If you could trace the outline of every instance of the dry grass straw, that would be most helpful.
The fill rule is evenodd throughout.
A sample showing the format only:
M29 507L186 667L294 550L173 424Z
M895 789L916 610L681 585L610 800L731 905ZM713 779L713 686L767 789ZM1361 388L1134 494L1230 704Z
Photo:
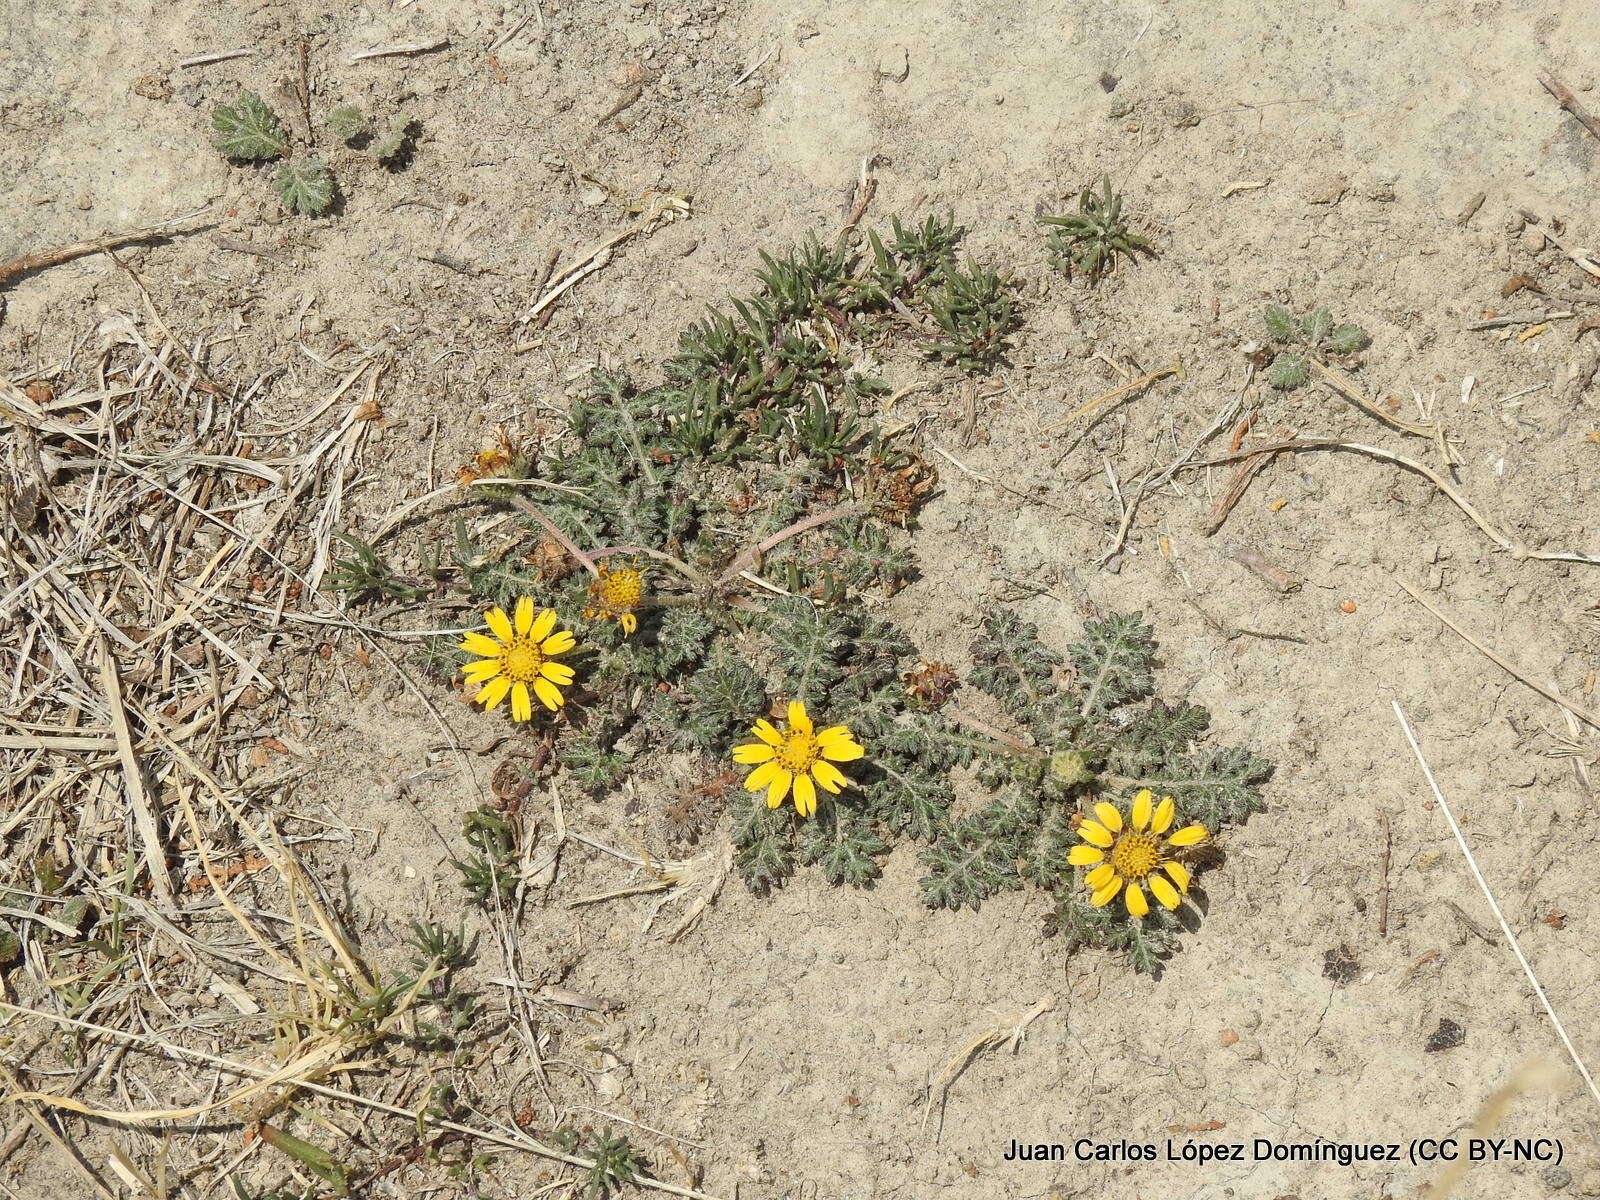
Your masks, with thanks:
M924 1100L921 1128L926 1130L933 1107L937 1102L942 1113L945 1100L951 1087L966 1069L984 1052L1004 1046L1012 1053L1016 1053L1029 1025L1054 1007L1055 997L1045 997L1010 1023L1003 1023L982 1033L949 1060L938 1076L928 1085Z
M365 356L308 418L275 428L254 413L262 382L234 391L216 383L218 347L201 338L181 343L133 272L148 318L113 315L56 363L0 384L0 781L0 924L16 930L21 952L0 1026L10 1063L0 1115L0 1153L10 1158L32 1137L56 1142L100 1192L217 1184L218 1133L166 1134L172 1120L256 1121L329 1077L352 1075L407 1021L430 972L359 1020L355 1010L382 986L290 844L335 834L286 835L270 803L295 773L245 760L253 743L306 703L285 670L297 656L309 669L314 645L294 631L354 625L314 595L375 406L381 364ZM220 1035L260 1062L234 1064L244 1083L230 1090L213 1079L197 1099L151 1103L158 1094L195 1090L181 1061L204 1062ZM132 1142L63 1117L70 1113L133 1128ZM233 1010L220 1020L180 997L217 995ZM82 900L97 921L63 920L66 904ZM66 1085L40 1086L48 1078L70 1050ZM381 646L368 644L416 690ZM22 1045L45 1022L57 1031Z
M1583 1059L1574 1045L1506 918L1465 837L1454 813L1437 783L1431 768L1400 705L1394 701L1393 707L1396 718L1416 758L1435 800L1446 818L1457 843L1501 930L1568 1055L1596 1102L1600 1105L1600 1090Z

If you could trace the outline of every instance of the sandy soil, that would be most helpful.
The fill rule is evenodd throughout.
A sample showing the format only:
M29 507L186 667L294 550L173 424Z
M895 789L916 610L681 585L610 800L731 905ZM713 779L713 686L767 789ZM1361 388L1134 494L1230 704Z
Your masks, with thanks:
M1038 896L1009 893L974 914L925 911L909 846L872 891L835 890L806 872L769 900L731 881L692 934L669 944L652 895L574 909L566 902L634 881L624 863L576 852L520 927L525 957L568 987L618 1001L609 1015L550 1013L551 1056L578 1065L568 1098L670 1135L635 1134L678 1183L671 1140L717 1196L1410 1196L1435 1172L1411 1165L1009 1163L1016 1141L1386 1141L1462 1135L1487 1097L1535 1058L1561 1064L1554 1081L1515 1100L1500 1132L1562 1139L1564 1163L1477 1166L1458 1196L1600 1195L1596 1110L1508 949L1408 751L1390 704L1404 705L1511 924L1581 1053L1600 1062L1594 795L1557 736L1598 745L1396 588L1403 579L1534 678L1591 712L1600 639L1594 566L1521 559L1498 548L1423 477L1339 450L1281 456L1262 472L1218 534L1202 532L1231 468L1191 473L1146 499L1122 552L1100 569L1119 519L1106 464L1124 481L1188 444L1242 388L1263 302L1324 303L1373 335L1358 378L1400 418L1443 423L1460 460L1453 480L1509 538L1543 550L1600 554L1600 387L1574 382L1597 353L1595 283L1542 234L1599 246L1596 141L1542 90L1534 70L1545 64L1596 109L1600 62L1585 6L1496 2L1188 6L1169 3L545 3L511 38L524 6L386 2L329 15L286 3L59 6L11 1L0 98L0 258L205 207L270 258L221 248L210 233L127 252L168 324L185 336L231 334L223 365L233 378L270 377L254 403L274 421L307 411L340 379L348 347L376 348L389 362L377 393L387 420L366 442L343 522L357 531L438 484L498 426L529 431L559 412L589 366L616 362L647 378L703 306L745 287L758 250L839 228L865 162L878 182L871 217L955 209L976 251L1009 263L1023 280L1026 325L964 439L960 389L925 367L935 386L907 400L926 444L956 457L914 537L922 579L886 604L928 654L960 665L978 619L1008 605L1065 646L1086 608L1145 610L1159 631L1162 694L1210 706L1216 732L1277 762L1267 809L1229 837L1200 923L1156 980L1099 954L1066 958L1041 934ZM259 732L288 732L306 749L295 807L357 827L356 852L314 851L380 950L410 915L463 909L447 846L494 764L477 756L469 779L413 696L334 637L336 670L307 712L262 711ZM317 105L346 100L413 115L424 132L412 163L394 173L333 153L345 198L329 219L282 216L254 171L222 162L205 144L212 104L292 74L304 34ZM141 296L117 266L93 256L14 284L0 342L14 378L51 362L111 313L148 321ZM1160 252L1091 293L1048 271L1033 217L1109 171ZM513 328L552 250L568 261L633 220L618 200L654 189L692 197L693 215L633 242L566 296L528 351L512 354ZM1253 385L1256 429L1356 440L1437 465L1439 452L1316 387L1285 395ZM1035 433L1088 399L1177 357L1187 369L1116 410L1080 442ZM1501 286L1519 274L1594 296L1544 331L1466 329L1484 314L1544 307ZM927 1084L975 1038L1048 1000L1016 1048L979 1056L924 1116ZM568 802L563 819L615 846L652 836L624 795ZM79 1195L59 1151L41 1142L8 1165L10 1195ZM516 1065L484 1072L477 1102L499 1120L529 1100ZM501 723L436 695L466 745L489 744ZM1251 548L1304 584L1283 595L1232 556ZM506 1157L497 1195L529 1195L542 1165ZM440 38L443 50L348 63L353 50ZM419 1172L386 1181L394 1196L452 1184ZM184 70L184 55L242 47L253 55ZM1466 1030L1455 1049L1424 1048L1444 1018ZM1324 970L1342 946L1357 965L1342 984Z

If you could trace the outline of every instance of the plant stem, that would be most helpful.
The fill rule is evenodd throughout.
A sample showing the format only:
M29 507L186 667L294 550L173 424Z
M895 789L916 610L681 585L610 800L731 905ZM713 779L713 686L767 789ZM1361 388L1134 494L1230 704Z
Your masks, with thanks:
M536 507L520 497L511 497L512 503L536 519L567 551L574 561L589 571L592 576L599 579L599 570L593 561L582 551L546 516Z

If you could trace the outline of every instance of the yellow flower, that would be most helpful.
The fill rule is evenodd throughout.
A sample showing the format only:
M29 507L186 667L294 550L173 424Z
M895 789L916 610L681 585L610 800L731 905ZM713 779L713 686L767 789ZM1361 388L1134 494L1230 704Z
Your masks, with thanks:
M836 795L850 781L833 763L862 759L864 751L844 725L816 731L802 701L789 702L787 729L781 732L765 719L756 721L751 731L760 741L736 747L731 754L736 763L758 764L745 780L745 788L751 792L766 788L768 808L777 808L792 790L798 815L806 818L816 812L817 784Z
M530 688L547 709L556 710L565 702L560 689L573 683L574 669L552 659L571 650L577 641L569 631L552 632L558 618L549 608L535 615L534 602L525 596L517 602L514 623L500 607L491 608L485 615L492 638L479 633L467 633L459 644L460 648L483 657L462 668L467 682L482 685L475 698L491 711L510 694L513 719L520 721L532 719Z
M1176 808L1173 798L1165 797L1155 806L1152 792L1144 788L1134 797L1127 824L1116 806L1102 801L1093 806L1097 820L1084 819L1077 831L1086 844L1073 847L1067 856L1070 865L1093 867L1084 878L1092 893L1090 904L1103 907L1123 891L1127 910L1133 917L1144 917L1150 910L1144 891L1145 885L1168 910L1177 908L1190 883L1189 871L1169 853L1175 848L1193 846L1210 835L1201 824L1189 824L1162 840L1174 820Z
M598 566L598 575L589 587L589 605L584 612L585 619L608 618L617 620L626 635L632 635L639 627L635 611L642 600L644 589L644 576L634 561L622 569L613 569L603 563Z

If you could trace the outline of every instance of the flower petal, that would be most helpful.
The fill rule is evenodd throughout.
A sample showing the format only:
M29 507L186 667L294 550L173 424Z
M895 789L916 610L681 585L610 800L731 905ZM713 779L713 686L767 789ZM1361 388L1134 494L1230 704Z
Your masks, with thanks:
M1175 832L1168 840L1171 845L1180 847L1194 845L1205 839L1208 835L1208 830L1201 824L1192 824Z
M526 596L519 598L515 607L514 624L515 632L520 636L525 637L529 634L534 618L534 604L532 598Z
M1181 898L1177 890L1164 878L1158 875L1151 875L1148 880L1149 887L1158 900L1169 910L1176 909L1181 902Z
M499 673L502 667L498 660L481 660L466 664L462 669L463 675L467 682L479 684Z
M781 805L794 781L794 775L790 772L779 768L769 784L766 801L769 809L775 809Z
M753 734L761 740L775 747L782 743L782 737L771 723L764 719L758 719L751 728Z
M1150 829L1151 834L1158 836L1166 831L1172 824L1175 814L1175 802L1171 796L1162 799L1155 811Z
M853 735L847 726L835 726L821 730L815 734L815 739L819 746L826 747L833 744L853 741Z
M1149 905L1143 891L1138 884L1129 882L1124 896L1128 913L1137 918L1141 918L1147 915L1149 911Z
M464 635L459 645L460 649L485 657L497 657L502 654L505 648L502 644L482 634L474 632L469 632Z
M1085 866L1099 863L1105 858L1102 850L1089 845L1079 845L1071 848L1068 854L1068 864L1075 866Z
M1103 863L1085 875L1085 884L1094 891L1098 892L1110 886L1116 878L1115 870L1110 863Z
M1121 881L1119 877L1113 876L1112 880L1092 895L1090 901L1091 905L1095 907L1104 907L1117 894L1121 887Z
M788 705L787 713L789 726L793 730L808 734L813 732L813 724L803 702L799 700L791 700Z
M548 655L556 655L564 653L572 649L576 642L574 635L569 631L560 631L545 639L540 646L541 652Z
M503 642L508 643L513 640L514 633L511 622L504 610L498 607L494 607L485 612L485 620L492 633Z
M620 618L620 624L625 634L630 636L637 631L638 625L637 617L631 613L625 613Z
M532 719L532 705L527 685L519 681L513 685L511 696L513 719L519 721L527 721Z
M1096 803L1093 807L1095 813L1101 823L1114 834L1122 831L1123 827L1123 817L1119 810L1112 804L1103 801Z
M568 686L573 682L575 675L573 668L565 664L548 661L541 665L540 672L542 676L558 686Z
M782 770L777 764L770 761L759 766L746 777L744 784L746 790L754 792L767 787Z
M511 680L503 675L490 680L477 694L476 700L483 703L485 711L490 711L503 701L511 686Z
M736 746L732 751L732 757L735 762L746 764L756 764L771 761L775 753L774 749L764 743L755 743Z
M535 693L548 710L554 711L560 708L564 702L564 696L556 686L545 678L541 677L535 679L532 685Z
M1153 795L1149 789L1141 789L1136 795L1134 799L1131 812L1133 830L1141 832L1145 830L1151 817L1153 802Z
M865 753L864 748L854 742L845 741L832 743L827 747L819 748L823 758L836 762L854 761L863 757Z
M1092 820L1085 820L1078 827L1078 834L1085 841L1102 848L1109 848L1114 842L1114 835L1108 830L1097 822Z
M1186 893L1190 885L1191 877L1186 867L1176 861L1169 861L1164 864L1164 869L1177 886L1180 892Z
M849 779L832 764L824 760L819 760L812 765L811 772L817 782L829 791L838 794L842 788L850 783Z
M793 788L796 809L801 817L809 817L815 813L817 796L815 784L809 775L799 774L794 777Z
M535 643L543 641L553 629L557 619L555 612L547 608L542 611L533 622L527 634L528 638Z

